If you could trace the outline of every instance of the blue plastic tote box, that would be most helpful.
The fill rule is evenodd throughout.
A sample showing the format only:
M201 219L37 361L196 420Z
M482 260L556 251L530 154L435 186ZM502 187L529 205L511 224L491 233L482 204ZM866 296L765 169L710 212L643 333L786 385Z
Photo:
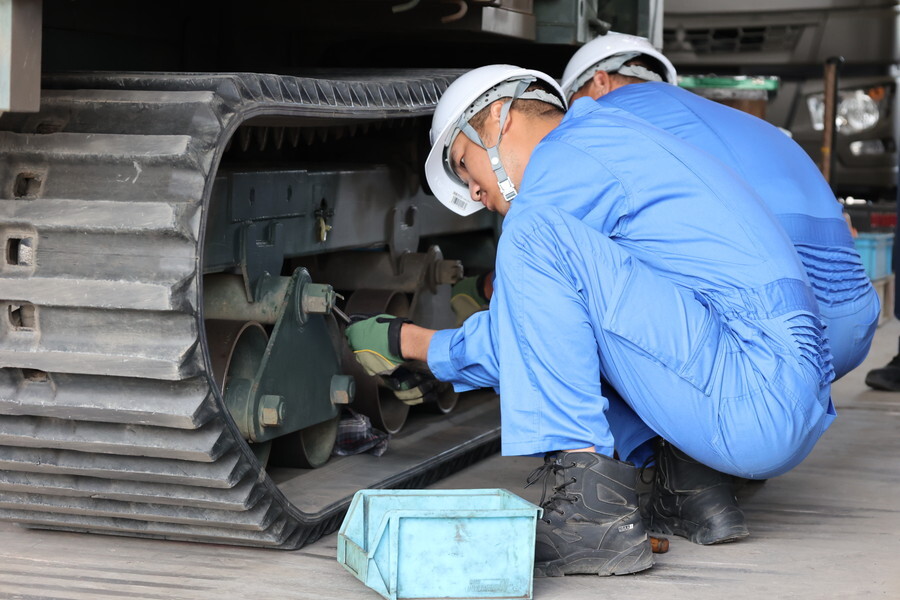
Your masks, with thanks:
M860 256L869 279L876 280L886 277L893 271L892 254L894 239L894 233L859 233L854 240L856 249Z
M390 600L430 598L476 599L489 598L531 598L536 524L542 512L540 508L503 489L476 490L363 490L356 493L338 534L337 559L349 571L368 586Z

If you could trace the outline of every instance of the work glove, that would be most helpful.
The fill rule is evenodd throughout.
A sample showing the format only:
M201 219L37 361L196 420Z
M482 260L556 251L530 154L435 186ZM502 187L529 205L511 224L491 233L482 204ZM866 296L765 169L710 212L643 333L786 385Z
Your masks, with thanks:
M465 277L452 286L450 303L453 311L457 318L456 325L458 327L473 314L489 307L489 301L484 295L484 285L485 275Z
M417 405L426 402L437 402L441 382L435 379L433 375L414 370L404 366L399 366L390 374L381 376L382 384L393 392L398 399L407 405Z
M351 322L345 330L345 335L356 359L369 375L387 375L392 373L401 363L405 362L400 351L400 329L404 323L412 323L409 319L386 314L380 314L375 316L354 314L350 316Z

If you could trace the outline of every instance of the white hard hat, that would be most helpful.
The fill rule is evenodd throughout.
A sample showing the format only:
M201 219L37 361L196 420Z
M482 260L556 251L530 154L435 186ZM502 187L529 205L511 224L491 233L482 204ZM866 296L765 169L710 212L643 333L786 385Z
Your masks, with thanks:
M465 216L484 208L484 204L472 200L468 188L453 171L448 162L449 147L459 133L463 133L473 141L487 150L501 190L508 201L516 195L515 188L507 176L500 160L496 145L488 148L468 123L469 119L491 103L501 98L541 100L565 109L562 91L554 78L541 72L510 65L490 65L467 72L452 83L442 95L435 109L430 132L431 150L425 162L425 174L432 192L439 201L452 211ZM546 83L558 96L551 95L539 90L525 92L526 88L535 81ZM505 104L501 119L501 128L511 103Z
M562 80L562 86L567 100L576 92L599 70L617 73L625 62L640 55L647 55L660 61L665 66L667 83L676 84L677 73L671 62L651 44L647 38L614 32L610 32L594 39L580 48L572 57L565 68Z

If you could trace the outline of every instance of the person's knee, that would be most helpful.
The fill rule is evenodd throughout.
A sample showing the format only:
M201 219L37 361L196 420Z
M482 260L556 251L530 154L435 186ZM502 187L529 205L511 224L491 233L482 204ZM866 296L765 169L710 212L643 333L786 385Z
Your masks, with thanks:
M790 470L805 458L834 417L831 408L821 406L819 401L808 398L804 401L798 400L787 390L787 385L769 395L758 395L753 398L736 398L720 406L718 435L713 441L711 450L717 457L711 457L710 466L732 474L753 479L772 477ZM722 461L718 466L711 463Z
M798 423L796 427L785 427L775 430L761 432L757 435L721 440L718 446L722 463L713 466L719 470L738 476L753 479L759 479L773 477L788 471L798 464L809 454L819 436L810 433L807 427ZM712 459L711 463L718 462Z

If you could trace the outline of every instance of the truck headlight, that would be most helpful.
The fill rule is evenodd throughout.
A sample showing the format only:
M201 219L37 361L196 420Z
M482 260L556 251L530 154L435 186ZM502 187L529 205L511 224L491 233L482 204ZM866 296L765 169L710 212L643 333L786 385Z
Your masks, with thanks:
M875 155L886 154L886 148L884 142L880 139L875 139L873 140L855 140L849 144L849 150L854 156Z
M876 86L870 88L839 91L836 124L837 130L843 133L854 133L866 130L875 126L881 117L889 94L884 86ZM814 130L824 130L824 92L807 96L807 104Z

